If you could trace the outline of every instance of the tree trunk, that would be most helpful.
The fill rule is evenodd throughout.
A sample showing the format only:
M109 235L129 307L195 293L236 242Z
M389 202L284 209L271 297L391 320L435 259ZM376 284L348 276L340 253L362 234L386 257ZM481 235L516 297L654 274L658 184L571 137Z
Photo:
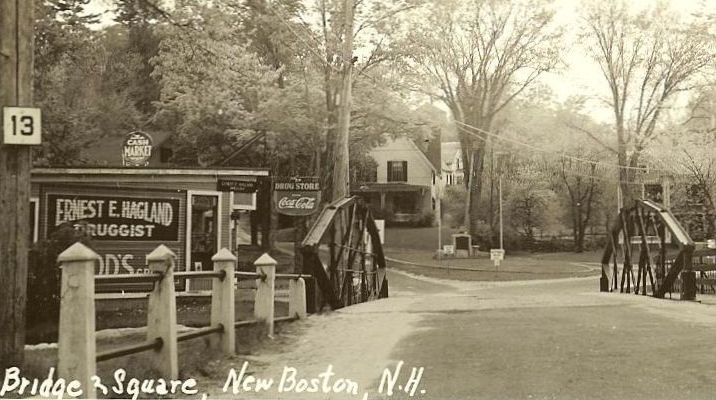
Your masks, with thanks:
M306 235L308 230L306 224L308 221L308 217L301 217L297 216L293 217L294 227L294 273L301 273L303 270L303 266L302 249L301 244Z
M575 252L579 252L579 248L578 221L577 223L578 219L576 208L573 203L572 206L572 226L573 238L574 250Z
M479 209L481 196L482 184L482 174L484 170L484 156L485 150L483 146L481 146L474 150L474 161L471 166L471 174L469 188L470 195L469 210L469 230L473 238L477 236L479 224L479 216L477 210Z
M584 248L584 239L585 229L584 222L582 218L582 214L581 207L578 207L577 212L577 227L576 231L577 235L576 240L576 252L579 253L583 252Z

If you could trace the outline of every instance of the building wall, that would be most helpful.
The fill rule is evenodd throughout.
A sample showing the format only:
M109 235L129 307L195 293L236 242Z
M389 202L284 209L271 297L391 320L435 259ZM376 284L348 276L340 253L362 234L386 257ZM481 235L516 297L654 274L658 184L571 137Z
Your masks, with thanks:
M182 270L188 265L186 231L187 191L217 193L217 176L187 176L137 175L114 175L110 177L100 174L56 174L40 175L34 174L31 188L31 199L39 199L37 218L37 239L44 239L47 231L47 213L46 200L42 192L49 189L67 194L75 193L80 194L110 196L114 195L144 198L175 198L180 200L179 210L180 238L176 243L166 243L177 255L177 269ZM119 273L135 272L145 265L144 256L160 243L147 241L141 243L131 242L106 241L101 246L109 254L109 246L123 254L132 254L131 272L127 268L119 269ZM219 219L217 228L218 236L217 248L226 247L232 249L230 216L232 209L230 192L220 192Z
M459 185L463 185L464 173L464 169L462 163L462 152L458 148L455 152L451 152L449 156L445 157L442 166L442 187Z
M404 137L400 137L395 139L389 138L385 144L374 149L370 153L371 157L377 162L377 183L389 183L387 179L388 161L407 161L407 184L425 186L426 190L422 194L417 192L414 194L417 198L416 202L422 212L434 211L436 215L439 215L439 203L437 200L440 182L439 176L436 175L431 165L425 156L410 139ZM393 209L390 199L386 203L386 208ZM433 210L433 202L435 202L435 210Z
M387 183L387 167L388 161L407 161L408 169L407 183L410 184L432 186L432 169L422 153L409 139L401 137L394 140L390 139L383 145L371 150L370 154L377 163L377 183Z

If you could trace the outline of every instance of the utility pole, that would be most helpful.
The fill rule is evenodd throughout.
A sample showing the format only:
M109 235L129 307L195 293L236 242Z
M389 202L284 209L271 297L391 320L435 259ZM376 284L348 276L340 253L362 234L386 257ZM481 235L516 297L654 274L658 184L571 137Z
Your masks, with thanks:
M475 153L474 149L471 150L466 171L464 168L464 179L467 179L467 188L465 209L464 220L464 226L467 232L471 234L470 228L471 224L471 212L473 211L471 207L472 197L472 185L474 184L473 179L474 177L472 173L475 160Z
M11 366L21 366L24 358L26 288L29 240L29 194L30 190L31 146L9 145L3 141L0 145L0 220L3 226L0 230L0 372ZM21 106L30 106L32 102L33 42L33 2L25 0L0 0L0 107Z
M353 17L354 0L344 0L344 10L345 22L342 61L342 84L338 107L338 128L335 142L332 188L332 201L336 201L349 195L350 191L349 186L349 136L351 105L352 67L353 67Z
M499 179L499 235L500 249L504 251L503 240L503 207L502 184L502 175L500 172Z

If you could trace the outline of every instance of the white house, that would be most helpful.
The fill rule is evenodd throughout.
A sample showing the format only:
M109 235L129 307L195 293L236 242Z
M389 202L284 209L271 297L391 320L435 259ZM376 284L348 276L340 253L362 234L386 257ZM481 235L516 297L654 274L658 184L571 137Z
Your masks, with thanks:
M384 144L373 149L369 153L377 165L374 182L354 182L350 191L365 198L377 216L385 219L390 222L407 222L427 224L437 223L434 217L440 214L438 196L439 192L440 138L439 136L420 141L405 137L387 138Z
M464 169L460 142L454 141L456 142L443 142L441 145L441 158L442 162L441 169L443 179L442 180L443 186L459 185L463 183L464 175Z

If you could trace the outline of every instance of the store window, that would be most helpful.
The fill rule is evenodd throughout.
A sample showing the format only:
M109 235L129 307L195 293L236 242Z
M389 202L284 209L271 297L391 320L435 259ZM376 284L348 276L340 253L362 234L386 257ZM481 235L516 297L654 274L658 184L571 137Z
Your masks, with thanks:
M218 250L216 241L218 224L217 222L218 206L218 196L214 195L191 195L191 257L192 267L196 270L211 270L213 267L211 262L211 258Z

